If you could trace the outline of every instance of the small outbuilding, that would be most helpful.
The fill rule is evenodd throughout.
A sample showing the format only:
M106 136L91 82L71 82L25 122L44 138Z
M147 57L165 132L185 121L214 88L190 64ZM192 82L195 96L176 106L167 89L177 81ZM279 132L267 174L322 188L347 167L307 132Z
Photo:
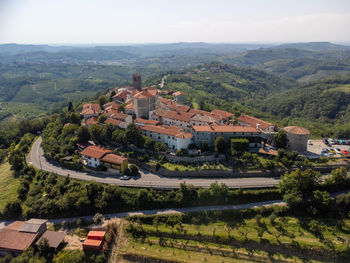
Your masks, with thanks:
M290 150L294 150L300 152L306 152L307 150L307 146L308 138L310 134L310 131L305 128L296 126L289 126L282 129L285 130L287 136L288 142L287 148Z
M54 249L56 250L60 245L63 241L66 235L65 233L61 232L50 231L46 231L36 243L36 245L40 245L38 244L42 241L40 240L46 239L48 242L49 247Z
M103 240L87 239L83 242L83 249L86 250L98 251L101 250L103 244Z
M88 235L88 239L99 240L104 240L104 239L106 232L107 231L97 231L93 230L89 232Z

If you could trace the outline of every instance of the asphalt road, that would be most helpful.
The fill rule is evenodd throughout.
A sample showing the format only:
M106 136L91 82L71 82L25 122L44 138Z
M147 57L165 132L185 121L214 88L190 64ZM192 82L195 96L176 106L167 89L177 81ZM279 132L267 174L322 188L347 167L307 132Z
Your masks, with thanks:
M174 189L179 188L179 186L183 181L196 187L201 187L205 188L210 186L210 184L216 181L219 183L224 183L231 188L247 188L270 187L278 185L279 178L267 178L263 177L249 178L177 178L170 178L161 176L142 169L140 171L140 175L127 181L121 180L116 176L108 175L101 173L92 173L76 171L60 167L49 162L45 159L41 145L42 138L40 136L34 143L27 159L27 162L37 168L60 175L65 176L69 175L72 178L89 181L133 187L142 187L162 189Z

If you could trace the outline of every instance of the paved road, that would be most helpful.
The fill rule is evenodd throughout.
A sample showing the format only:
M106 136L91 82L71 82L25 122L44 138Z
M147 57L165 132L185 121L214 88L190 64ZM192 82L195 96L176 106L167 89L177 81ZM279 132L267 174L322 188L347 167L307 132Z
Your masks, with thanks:
M286 203L281 200L274 200L272 201L268 201L253 203L234 205L229 205L207 206L194 207L182 208L169 208L163 209L145 210L126 212L117 213L109 214L102 215L106 218L121 218L129 216L142 215L153 215L170 214L187 213L191 212L210 211L236 210L253 208L258 207L276 205L286 205ZM79 216L77 217L66 218L52 219L48 220L48 222L53 223L71 222L80 218L84 219L86 221L91 221L93 218L93 216ZM4 227L13 222L14 221L0 221L0 230Z
M41 145L42 138L40 136L34 143L27 159L27 162L37 168L64 176L70 175L71 178L89 181L93 181L110 184L133 187L142 187L164 189L174 189L179 188L179 186L182 182L186 182L187 184L191 184L196 187L209 187L211 183L218 181L218 183L224 183L231 188L246 188L269 187L278 185L279 178L266 178L262 177L252 178L220 178L216 179L206 178L170 178L161 176L142 169L140 171L140 175L127 181L118 179L120 177L103 174L76 171L64 168L50 163L45 159Z

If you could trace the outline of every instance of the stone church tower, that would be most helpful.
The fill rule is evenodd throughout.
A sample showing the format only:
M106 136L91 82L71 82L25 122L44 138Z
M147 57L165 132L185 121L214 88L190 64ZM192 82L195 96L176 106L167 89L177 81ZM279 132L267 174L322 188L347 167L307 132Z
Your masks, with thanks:
M138 90L141 91L142 89L142 84L141 75L138 73L136 73L132 75L133 88Z

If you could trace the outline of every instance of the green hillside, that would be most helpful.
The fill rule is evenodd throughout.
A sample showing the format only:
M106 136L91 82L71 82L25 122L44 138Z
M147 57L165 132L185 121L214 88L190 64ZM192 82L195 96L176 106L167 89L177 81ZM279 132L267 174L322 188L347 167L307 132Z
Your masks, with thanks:
M166 79L164 89L177 90L185 92L188 96L188 103L190 103L195 107L206 110L210 110L216 108L224 109L229 111L236 112L243 110L256 113L254 104L250 104L251 101L258 101L262 100L269 94L274 93L294 87L297 84L294 82L263 71L250 68L239 68L235 66L219 63L212 63L199 66L190 70L183 70L170 73ZM149 78L146 84L158 84L160 81L160 76ZM260 110L258 114L262 115Z

